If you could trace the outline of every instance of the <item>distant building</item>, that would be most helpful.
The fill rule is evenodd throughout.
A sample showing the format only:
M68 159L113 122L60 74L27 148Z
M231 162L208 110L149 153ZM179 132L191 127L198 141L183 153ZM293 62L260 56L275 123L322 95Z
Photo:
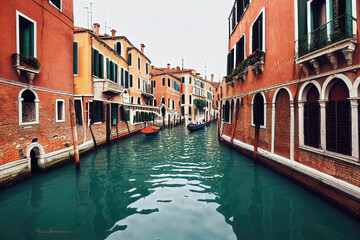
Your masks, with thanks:
M73 101L73 6L72 0L52 1L26 1L14 0L12 1L2 1L0 9L0 19L2 26L2 31L0 39L0 87L1 91L0 102L0 187L9 185L29 175L34 171L44 170L60 164L70 158L73 144L71 128L69 101Z
M77 116L79 142L85 144L90 148L94 145L94 141L99 144L136 132L144 128L147 123L153 122L155 118L159 115L158 109L153 106L153 91L150 85L149 76L149 71L150 61L144 54L144 45L142 45L142 50L137 50L125 36L116 36L116 31L112 29L112 36L102 35L99 32L100 24L94 24L94 31L76 27L74 33L74 46L76 54L75 65L76 72L74 76L75 92L76 118Z
M359 1L351 0L310 1L304 0L274 2L262 0L258 1L236 0L229 18L229 40L227 77L220 86L222 122L220 132L223 140L230 143L246 154L253 156L257 144L258 159L279 172L293 179L342 206L349 211L360 215L359 120L360 53L358 31L360 22L357 18L360 9ZM256 130L259 126L259 141L256 145Z

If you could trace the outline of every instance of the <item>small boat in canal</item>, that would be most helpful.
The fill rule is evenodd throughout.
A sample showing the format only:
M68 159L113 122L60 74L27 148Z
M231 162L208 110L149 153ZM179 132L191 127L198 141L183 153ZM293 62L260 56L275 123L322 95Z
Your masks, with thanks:
M160 127L152 126L150 126L146 128L141 131L142 134L143 132L146 136L150 136L155 134L159 132L160 131Z
M205 127L206 124L204 123L200 124L190 124L186 127L191 131L196 131L201 129Z

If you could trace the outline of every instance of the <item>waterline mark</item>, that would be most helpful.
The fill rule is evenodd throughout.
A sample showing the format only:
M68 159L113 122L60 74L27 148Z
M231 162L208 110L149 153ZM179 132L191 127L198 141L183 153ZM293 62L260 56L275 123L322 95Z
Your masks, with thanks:
M71 234L75 233L73 231L65 230L59 230L53 229L45 230L37 228L35 230L36 233L45 234Z

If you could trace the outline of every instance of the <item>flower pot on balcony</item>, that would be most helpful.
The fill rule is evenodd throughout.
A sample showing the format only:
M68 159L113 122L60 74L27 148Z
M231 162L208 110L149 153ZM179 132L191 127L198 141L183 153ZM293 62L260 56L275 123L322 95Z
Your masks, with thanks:
M12 56L14 67L19 75L23 72L26 74L30 84L32 84L34 79L36 75L40 73L40 66L41 66L39 62L36 58L31 57L27 57L16 53L12 55Z

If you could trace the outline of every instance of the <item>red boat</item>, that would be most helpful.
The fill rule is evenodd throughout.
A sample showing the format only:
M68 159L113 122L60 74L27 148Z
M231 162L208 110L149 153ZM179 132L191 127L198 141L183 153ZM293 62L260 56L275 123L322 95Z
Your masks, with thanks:
M153 135L159 132L160 131L160 127L152 126L150 126L146 128L141 131L141 133L143 133L147 136Z

